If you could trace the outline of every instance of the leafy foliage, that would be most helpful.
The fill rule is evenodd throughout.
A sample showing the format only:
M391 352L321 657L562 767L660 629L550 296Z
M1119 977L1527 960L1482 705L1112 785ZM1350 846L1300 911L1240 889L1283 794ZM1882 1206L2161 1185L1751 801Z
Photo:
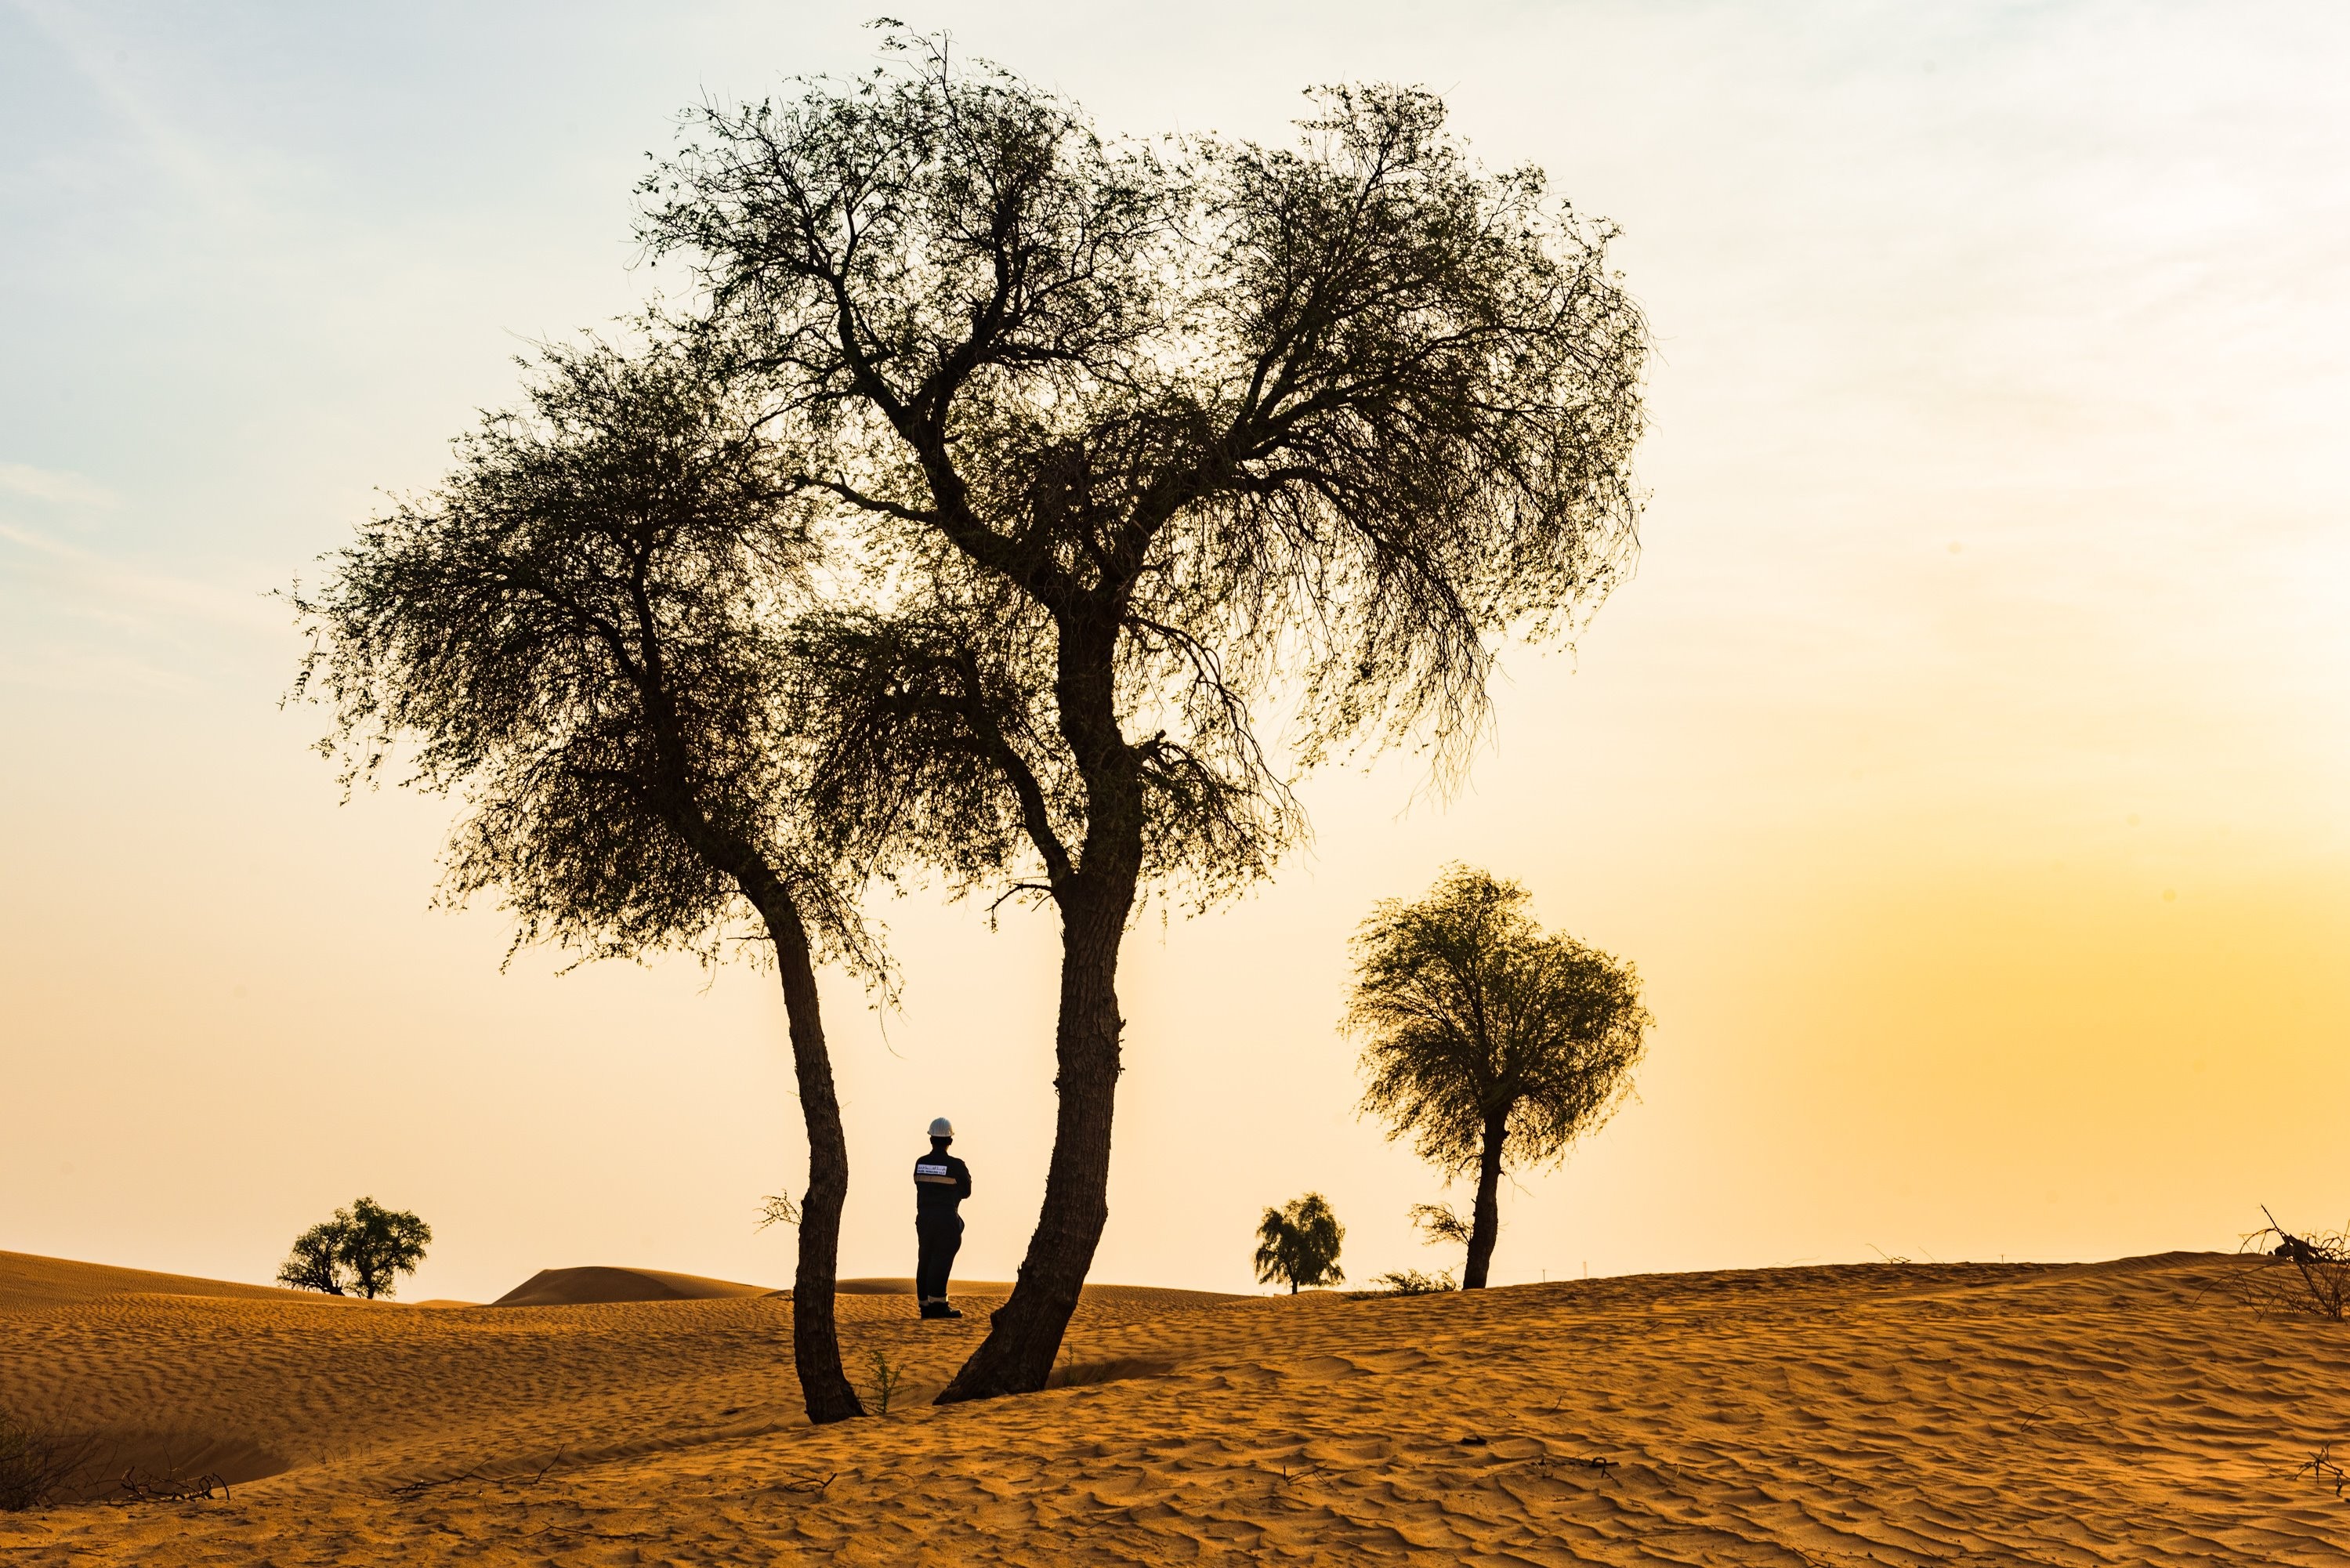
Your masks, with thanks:
M1517 884L1455 865L1419 903L1388 900L1380 904L1355 939L1356 975L1347 1023L1366 1038L1367 1107L1388 1119L1392 1137L1410 1136L1419 1156L1449 1172L1466 1173L1477 1167L1492 1118L1504 1120L1506 1164L1521 1167L1555 1161L1579 1137L1604 1124L1630 1089L1629 1072L1644 1053L1648 1014L1639 1003L1637 970L1565 936L1543 935L1524 910L1529 895Z
M280 1282L294 1288L313 1290L333 1294L353 1294L370 1300L395 1295L399 1275L413 1273L432 1237L430 1227L414 1213L384 1209L367 1196L300 1235L277 1277Z
M314 638L298 690L331 703L337 725L320 749L343 759L347 783L375 776L400 742L414 742L411 785L462 794L468 809L449 846L447 895L455 901L496 888L518 919L517 944L549 940L589 957L632 956L670 946L713 955L720 932L745 909L742 875L773 868L822 932L858 951L854 923L796 836L789 774L795 757L775 617L806 584L810 545L749 398L695 342L659 335L637 355L602 344L546 349L532 371L526 410L492 414L457 446L458 468L437 492L402 501L336 556L325 591L294 598Z
M1457 747L1482 716L1488 632L1546 629L1607 591L1629 552L1645 324L1605 264L1608 232L1548 202L1539 171L1482 171L1445 130L1442 103L1415 89L1329 89L1293 150L1201 138L1163 147L1105 143L1074 107L994 67L953 62L941 41L900 39L910 65L855 84L807 81L798 99L698 112L691 141L644 184L644 238L692 257L709 291L712 331L770 380L770 429L797 454L789 482L850 533L873 572L865 604L803 628L820 644L837 809L887 853L972 881L1024 864L1049 893L1083 864L1082 841L1108 795L1131 794L1147 873L1188 877L1208 892L1262 873L1300 823L1252 714L1290 678L1305 698L1298 755L1428 722Z
M1449 778L1482 723L1494 640L1568 632L1630 562L1647 326L1606 260L1612 233L1549 199L1538 170L1484 171L1447 130L1440 99L1406 88L1330 88L1286 149L1203 137L1149 145L1104 140L1076 107L1005 72L899 32L899 65L858 81L801 80L791 97L693 112L683 146L642 185L640 234L652 253L686 256L705 290L704 338L763 387L763 431L837 564L825 610L795 626L793 710L811 723L812 796L839 853L888 875L921 872L1053 902L1062 919L1061 1127L1021 1283L944 1400L1042 1386L1103 1225L1120 1033L1115 961L1139 898L1161 889L1203 905L1263 876L1305 827L1290 786L1300 771L1347 748L1426 739Z
M296 1239L289 1256L278 1272L277 1282L291 1288L310 1290L333 1294L343 1294L346 1273L339 1256L348 1222L339 1218L315 1225Z
M1566 936L1543 934L1526 912L1523 888L1457 864L1418 903L1389 899L1378 906L1354 940L1356 971L1347 1023L1366 1039L1362 1060L1368 1077L1362 1106L1388 1121L1390 1137L1410 1136L1419 1153L1451 1175L1476 1173L1476 1197L1466 1226L1451 1210L1421 1204L1412 1219L1434 1237L1465 1241L1464 1289L1483 1286L1499 1227L1497 1187L1505 1168L1555 1162L1578 1138L1604 1124L1627 1093L1650 1018L1639 1002L1637 971Z
M634 354L598 342L542 352L522 411L494 414L459 445L457 469L435 493L403 501L337 556L325 590L294 601L314 635L300 689L332 704L336 726L320 749L344 759L347 783L377 775L396 745L413 745L412 785L462 795L465 808L449 847L445 895L457 901L494 888L517 919L515 944L548 940L591 959L682 947L711 961L727 937L753 926L778 963L810 1156L810 1182L794 1299L795 1357L812 1420L860 1413L839 1359L830 1293L847 1161L813 970L816 947L886 981L824 836L806 830L806 749L782 626L811 595L815 546L778 448L761 434L755 381L703 338L655 327Z
M1375 1277L1371 1283L1378 1288L1374 1293L1389 1295L1409 1296L1453 1292L1459 1289L1455 1276L1449 1271L1432 1274L1421 1271L1407 1269L1388 1272Z
M1309 1192L1282 1207L1266 1209L1258 1231L1260 1243L1254 1256L1255 1278L1261 1282L1286 1282L1294 1294L1302 1287L1317 1287L1343 1282L1345 1275L1337 1264L1345 1231L1323 1195Z
M1425 1244L1454 1243L1466 1244L1470 1240L1472 1221L1448 1204L1414 1204L1407 1215L1414 1227L1421 1231Z

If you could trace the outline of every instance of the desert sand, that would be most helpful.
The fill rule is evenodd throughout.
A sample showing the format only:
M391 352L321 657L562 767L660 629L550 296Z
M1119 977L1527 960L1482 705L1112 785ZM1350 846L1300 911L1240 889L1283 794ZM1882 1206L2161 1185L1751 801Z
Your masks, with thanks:
M801 1420L788 1359L788 1298L721 1281L664 1299L435 1309L338 1301L0 1254L0 1399L31 1423L103 1430L127 1462L226 1476L229 1498L0 1515L0 1563L696 1563L935 1564L1240 1562L1601 1563L2340 1563L2350 1561L2350 1506L2304 1468L2324 1444L2350 1444L2350 1324L2252 1314L2221 1285L2244 1260L2182 1253L2096 1265L1886 1265L1631 1277L1408 1299L1234 1298L1171 1290L1092 1288L1072 1328L1065 1387L948 1410L926 1403L976 1339L996 1295L962 1293L964 1322L924 1324L886 1281L839 1299L851 1368L870 1383L878 1354L901 1376L888 1417L814 1430Z

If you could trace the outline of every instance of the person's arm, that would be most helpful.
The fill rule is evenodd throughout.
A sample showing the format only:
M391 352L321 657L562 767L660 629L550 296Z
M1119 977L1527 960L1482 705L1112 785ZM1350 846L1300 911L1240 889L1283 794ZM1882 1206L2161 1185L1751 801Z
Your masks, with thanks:
M969 1167L966 1163L957 1160L958 1199L967 1199L971 1197L972 1188Z

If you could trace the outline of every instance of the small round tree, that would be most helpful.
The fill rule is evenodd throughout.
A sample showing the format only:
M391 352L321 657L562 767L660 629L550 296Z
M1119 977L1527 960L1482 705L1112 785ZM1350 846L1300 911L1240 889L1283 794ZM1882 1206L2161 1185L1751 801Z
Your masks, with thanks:
M1462 1289L1484 1287L1498 1231L1498 1184L1505 1168L1556 1162L1579 1137L1603 1125L1627 1094L1651 1019L1640 1003L1636 969L1564 935L1544 935L1526 912L1523 887L1457 865L1418 903L1389 899L1378 905L1355 938L1356 981L1346 1022L1367 1041L1362 1062L1370 1080L1362 1105L1388 1121L1391 1138L1410 1135L1419 1154L1452 1176L1476 1172L1475 1199L1467 1229Z
M1322 1194L1309 1192L1281 1208L1267 1208L1258 1230L1260 1243L1254 1257L1255 1277L1259 1282L1285 1282L1294 1294L1302 1287L1317 1287L1344 1282L1345 1276L1337 1262L1345 1230Z
M277 1280L285 1285L340 1295L354 1294L369 1300L393 1296L399 1275L413 1273L432 1239L431 1227L413 1212L387 1210L367 1196L298 1236Z

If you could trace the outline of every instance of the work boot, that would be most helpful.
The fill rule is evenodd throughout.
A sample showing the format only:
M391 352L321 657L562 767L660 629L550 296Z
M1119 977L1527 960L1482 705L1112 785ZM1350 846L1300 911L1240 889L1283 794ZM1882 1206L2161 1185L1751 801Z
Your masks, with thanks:
M945 1298L922 1303L920 1315L923 1319L959 1319L964 1315L955 1309Z

